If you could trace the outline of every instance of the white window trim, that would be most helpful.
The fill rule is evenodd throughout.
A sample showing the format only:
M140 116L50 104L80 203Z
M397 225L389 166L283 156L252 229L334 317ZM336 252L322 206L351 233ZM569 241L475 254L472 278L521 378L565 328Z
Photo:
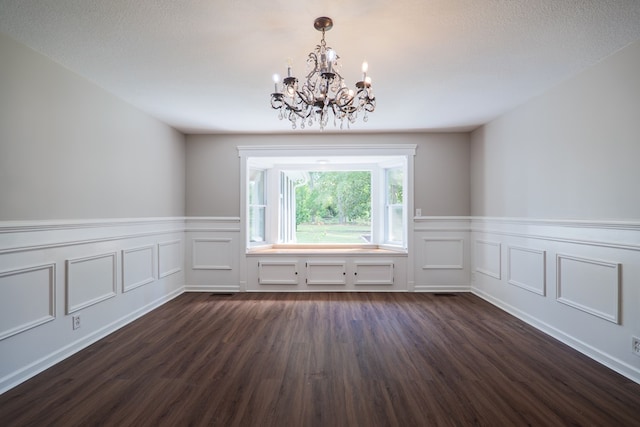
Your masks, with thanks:
M357 144L339 145L277 145L237 146L241 163L240 195L241 211L241 233L246 252L253 248L248 240L247 222L248 218L247 188L248 170L248 160L262 157L268 162L269 158L286 157L311 157L320 158L324 157L365 156L404 156L407 163L406 167L405 186L406 190L405 201L406 210L404 214L406 226L403 233L407 233L404 237L405 247L403 248L393 245L380 244L379 248L399 249L408 251L410 243L408 238L412 224L409 213L413 212L413 196L414 192L413 179L413 167L417 144L377 144L373 145ZM372 204L380 205L382 195L372 189ZM378 220L378 230L373 230L374 233L384 233L384 224L380 225ZM278 209L278 204L269 207L269 202L267 209Z

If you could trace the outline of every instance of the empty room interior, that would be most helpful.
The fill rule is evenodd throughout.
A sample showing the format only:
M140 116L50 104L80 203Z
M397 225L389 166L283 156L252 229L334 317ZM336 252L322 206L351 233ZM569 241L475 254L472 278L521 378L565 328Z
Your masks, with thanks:
M0 425L26 425L640 425L640 1L545 0L312 1L196 1L0 0Z

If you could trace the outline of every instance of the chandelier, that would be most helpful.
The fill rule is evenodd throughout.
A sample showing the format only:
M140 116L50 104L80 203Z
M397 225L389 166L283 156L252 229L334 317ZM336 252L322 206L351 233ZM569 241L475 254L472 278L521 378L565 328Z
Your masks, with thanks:
M292 128L296 129L299 120L300 128L304 129L306 125L310 127L318 123L321 130L327 125L331 115L335 126L339 120L341 130L345 122L349 125L355 123L361 113L363 122L367 122L369 113L375 110L376 102L371 85L371 79L367 75L368 65L365 61L362 66L362 80L357 82L354 90L347 87L340 73L341 69L337 53L330 47L326 46L325 33L333 27L333 19L326 17L319 17L314 22L314 28L322 33L321 43L307 56L307 74L304 82L300 83L298 79L291 75L291 61L287 68L287 74L279 88L280 78L276 73L274 77L275 91L271 95L271 108L278 110L278 116L280 120L286 118L291 121Z

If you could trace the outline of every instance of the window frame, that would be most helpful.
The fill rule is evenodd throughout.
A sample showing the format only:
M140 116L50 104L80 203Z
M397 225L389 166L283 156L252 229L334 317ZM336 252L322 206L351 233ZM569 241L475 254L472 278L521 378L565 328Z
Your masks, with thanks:
M262 167L267 171L267 194L275 190L279 198L280 173L283 169L282 163L275 168L277 158L300 159L300 166L295 167L289 162L284 169L291 170L296 168L310 170L309 165L316 161L324 158L339 159L377 159L368 163L375 165L377 178L372 180L372 240L375 244L349 245L366 248L376 247L404 252L408 252L409 243L408 238L412 224L409 220L409 212L413 212L413 164L416 148L415 144L378 144L376 145L323 145L309 146L289 145L267 146L238 146L239 157L241 158L241 186L240 191L241 213L241 234L247 252L264 247L273 247L279 244L276 236L280 235L279 215L280 199L273 203L271 199L267 199L267 218L265 225L267 235L264 244L257 245L249 243L249 210L247 192L249 168ZM384 189L384 174L381 170L402 164L405 172L403 179L403 242L389 242L386 238L386 214L380 219L380 211L384 212L386 196L380 189ZM345 163L344 170L364 170L361 163L356 167ZM322 245L338 249L345 245L337 244ZM313 244L292 244L297 247L314 246ZM377 221L373 221L374 209L378 210ZM385 160L392 158L391 163ZM316 170L327 170L322 167Z

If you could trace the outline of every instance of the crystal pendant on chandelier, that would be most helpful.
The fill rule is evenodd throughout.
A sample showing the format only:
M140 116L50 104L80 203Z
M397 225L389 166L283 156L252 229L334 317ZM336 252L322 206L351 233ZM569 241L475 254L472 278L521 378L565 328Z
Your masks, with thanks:
M308 72L302 85L297 78L291 75L291 63L287 69L287 76L280 83L280 78L276 73L274 77L275 91L271 95L271 108L278 110L278 119L288 119L295 130L299 123L301 128L310 127L317 123L321 130L326 127L331 117L335 127L339 121L341 130L346 121L347 127L354 123L361 114L365 123L368 119L367 114L375 110L376 102L371 85L371 79L367 76L368 64L364 62L362 68L363 75L362 80L357 82L354 89L348 89L340 72L339 56L332 48L326 46L325 37L325 32L330 30L333 25L331 18L325 17L319 17L314 22L314 28L322 33L322 38L320 43L308 56L307 60Z

